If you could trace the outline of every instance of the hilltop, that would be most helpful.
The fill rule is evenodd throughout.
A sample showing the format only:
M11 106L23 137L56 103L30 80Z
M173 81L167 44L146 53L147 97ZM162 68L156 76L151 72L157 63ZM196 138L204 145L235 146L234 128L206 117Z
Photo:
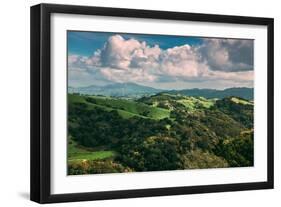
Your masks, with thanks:
M70 105L70 107L72 107L76 104L83 104L86 106L88 110L92 110L96 108L98 108L108 112L112 111L116 111L122 118L129 118L135 116L142 118L160 119L164 118L169 117L170 113L170 111L166 109L152 106L140 102L136 102L132 100L123 99L119 99L114 97L94 96L82 96L70 94L69 93L68 98Z

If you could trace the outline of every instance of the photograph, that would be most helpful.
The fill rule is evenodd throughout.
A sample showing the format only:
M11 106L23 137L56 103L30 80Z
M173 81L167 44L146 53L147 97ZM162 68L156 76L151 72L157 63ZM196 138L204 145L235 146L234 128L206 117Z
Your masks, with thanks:
M56 4L37 4L30 8L30 85L30 127L30 199L38 203L52 203L194 194L270 189L274 189L274 18L245 15L235 16L226 12L217 14L181 12L145 9Z
M254 39L248 39L221 37L180 36L165 34L141 34L133 33L67 30L66 34L67 46L67 155L66 159L67 167L67 175L101 174L112 173L134 173L161 171L248 167L254 167L254 49L255 43Z

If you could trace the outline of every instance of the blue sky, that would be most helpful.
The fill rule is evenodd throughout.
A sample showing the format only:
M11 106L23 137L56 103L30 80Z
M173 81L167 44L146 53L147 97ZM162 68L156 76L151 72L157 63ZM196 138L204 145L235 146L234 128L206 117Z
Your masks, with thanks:
M68 74L69 86L76 87L95 85L105 85L114 83L133 82L138 84L156 88L167 89L204 88L210 88L221 89L233 87L253 87L254 53L254 41L250 40L223 38L213 38L185 36L158 35L103 32L68 31L67 35L68 51Z
M88 32L72 31L68 31L68 50L69 54L76 54L86 56L92 55L94 51L103 47L104 43L106 42L109 37L117 34L122 35L123 39L128 39L132 38L141 41L145 41L148 45L152 46L157 44L160 48L165 49L171 48L177 46L186 44L193 45L197 45L202 43L203 39L201 38L195 37L163 35L158 35L136 34L117 33L109 32Z

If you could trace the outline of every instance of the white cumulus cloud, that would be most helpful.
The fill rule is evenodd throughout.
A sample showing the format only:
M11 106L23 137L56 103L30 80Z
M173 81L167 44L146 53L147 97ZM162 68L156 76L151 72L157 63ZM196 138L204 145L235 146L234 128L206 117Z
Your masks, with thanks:
M139 41L135 39L125 39L119 35L113 35L107 40L103 47L97 50L93 55L88 57L75 55L69 55L68 60L69 70L81 73L93 74L97 77L101 77L107 80L117 82L134 82L143 83L158 82L191 81L201 81L219 80L244 83L248 84L253 81L253 45L252 41L221 39L207 39L200 45L195 47L187 44L163 50L157 45L151 46L144 42Z

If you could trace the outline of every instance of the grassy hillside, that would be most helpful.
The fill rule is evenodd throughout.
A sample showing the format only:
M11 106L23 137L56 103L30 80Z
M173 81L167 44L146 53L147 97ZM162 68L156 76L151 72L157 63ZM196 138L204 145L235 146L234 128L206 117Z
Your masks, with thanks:
M198 97L186 96L177 94L177 95L165 93L161 93L150 97L144 97L138 100L139 102L146 103L146 104L170 110L170 111L183 106L185 107L185 110L193 111L194 110L202 108L209 108L212 106L214 106L215 102L216 99L207 99L203 97Z
M248 105L252 105L253 107L253 103L248 101L248 100L243 99L241 98L235 97L231 97L231 101L232 101L238 104Z
M115 152L113 151L100 150L92 148L88 148L81 146L78 145L74 140L70 139L69 138L68 145L68 162L78 162L85 161L100 160L108 158L112 158L115 156Z
M253 112L254 106L253 102L239 97L233 96L221 99L208 99L199 96L195 97L176 94L160 93L155 95L134 99L99 96L92 96L68 94L68 133L69 137L68 148L68 173L72 175L83 174L106 173L140 171L171 170L207 168L238 167L253 166L253 142L254 137Z
M124 118L130 118L134 116L137 116L141 118L162 119L170 116L170 111L166 109L160 108L154 106L150 106L143 103L140 103L135 101L124 99L120 99L108 97L100 96L81 96L72 94L68 94L68 98L70 106L73 104L81 103L86 104L89 110L94 108L97 107L102 109L106 111L111 111L116 110L120 116L121 115Z
M192 110L196 109L197 108L211 108L209 107L214 106L215 100L211 99L206 99L202 97L194 98L196 97L184 97L181 99L177 101L182 104L186 107Z

